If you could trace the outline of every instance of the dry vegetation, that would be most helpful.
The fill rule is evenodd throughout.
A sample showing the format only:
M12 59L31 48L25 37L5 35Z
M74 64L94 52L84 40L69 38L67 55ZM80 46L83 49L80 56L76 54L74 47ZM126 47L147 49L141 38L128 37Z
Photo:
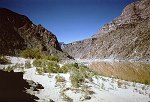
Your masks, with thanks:
M106 62L95 62L91 64L90 67L93 70L97 72L101 75L112 77L112 76L118 78L125 80L138 82L146 84L150 84L150 64L143 63L137 62L132 63L130 62L112 62L114 63Z
M0 54L0 64L9 64L10 62L5 56L1 56Z

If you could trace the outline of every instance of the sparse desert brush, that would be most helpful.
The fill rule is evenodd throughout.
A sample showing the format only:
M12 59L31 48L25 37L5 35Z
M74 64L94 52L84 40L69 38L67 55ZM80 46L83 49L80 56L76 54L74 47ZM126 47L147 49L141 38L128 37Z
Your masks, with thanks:
M51 60L49 61L54 61L58 62L61 61L60 57L56 56L44 55L43 54L42 59Z
M13 66L16 68L22 68L23 69L24 68L24 64L22 63L17 63Z
M54 78L56 79L56 83L59 82L65 82L65 77L58 75Z
M33 67L34 65L41 74L41 72L46 73L62 73L63 72L61 68L59 66L57 62L53 61L46 60L40 59L35 60L33 62Z
M95 93L94 91L91 91L90 87L87 85L83 85L81 88L81 90L83 94L80 98L81 101L88 100L92 99L91 98L91 95Z
M36 72L37 70L38 74L42 75L44 72L42 67L36 67Z
M47 60L37 59L33 61L33 65L36 67L43 67L46 61Z
M90 89L90 86L86 85L83 85L81 88L82 92L83 92L87 95L91 95L95 93L95 92Z
M88 68L85 68L85 66L76 65L78 64L76 63L71 65L73 66L69 68L71 68L69 72L70 72L70 81L71 79L72 86L77 88L81 86L85 81L85 79L87 79L91 81L92 81L93 74L92 76L92 74Z
M144 84L142 87L142 90L146 90L144 89L146 88Z
M123 82L121 81L117 81L118 88L121 88L123 84Z
M73 99L66 95L66 92L65 94L66 89L62 89L60 92L61 97L62 95L63 100L69 102L73 102Z
M9 64L10 62L5 56L1 56L0 54L0 64Z
M28 60L26 60L25 63L25 68L31 68L32 66L30 61Z
M37 49L33 49L29 48L25 50L24 50L20 53L20 57L21 56L25 58L38 59L42 59L47 60L54 61L58 62L62 60L57 56L52 56L47 54L45 55L44 53Z
M105 86L103 82L101 85L101 89L105 90Z
M61 68L63 72L64 73L70 72L69 71L73 66L70 64L64 64Z
M148 80L145 80L144 84L148 85L149 84Z
M9 72L11 72L13 70L13 66L9 66L5 68L2 70Z
M40 73L68 73L66 72L70 73L70 79L73 87L79 87L84 81L85 83L85 79L89 79L87 80L92 81L93 74L92 73L89 69L89 68L86 67L82 65L78 65L77 63L73 64L66 64L60 68L60 67L56 61L52 61L40 59L35 60L33 62L33 66L37 67L37 71Z
M21 56L25 58L28 58L35 59L33 58L37 59L41 59L42 57L42 52L40 50L36 49L30 49L32 48L24 50L20 53Z
M48 72L55 73L61 73L62 72L60 67L59 66L57 62L49 61L47 61L47 68Z
M84 82L85 78L82 76L80 74L78 70L73 70L70 74L70 78L72 85L72 86L77 88Z
M87 67L85 69L85 66L80 66L79 69L80 74L85 78L91 81L93 81L93 79L92 79L94 75Z

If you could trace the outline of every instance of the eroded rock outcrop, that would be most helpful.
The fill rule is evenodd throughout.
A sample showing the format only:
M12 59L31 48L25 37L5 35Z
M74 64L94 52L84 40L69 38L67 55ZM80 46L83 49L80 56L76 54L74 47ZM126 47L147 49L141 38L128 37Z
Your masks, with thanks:
M65 58L67 58L69 55L63 52L59 44L55 35L51 32L46 29L41 25L36 25L31 22L28 17L19 14L4 8L0 8L0 54L7 55L14 55L18 54L21 50L23 50L27 48L36 48L42 51L44 51L50 54L51 55L56 55Z
M113 20L109 23L104 25L97 33L90 38L85 40L80 41L71 43L70 44L66 44L63 50L67 52L72 56L76 58L108 58L127 59L149 59L150 57L150 1L148 0L140 0L138 1L130 4L126 6L121 15Z
M109 23L104 25L97 33L98 34L93 35L93 37L97 37L102 34L104 33L104 34L112 31L115 30L122 28L127 28L134 27L141 21L145 19L149 18L150 13L149 9L150 11L150 3L149 5L150 1L148 0L140 0L136 2L134 2L126 6L122 12L122 14L118 17L113 20Z

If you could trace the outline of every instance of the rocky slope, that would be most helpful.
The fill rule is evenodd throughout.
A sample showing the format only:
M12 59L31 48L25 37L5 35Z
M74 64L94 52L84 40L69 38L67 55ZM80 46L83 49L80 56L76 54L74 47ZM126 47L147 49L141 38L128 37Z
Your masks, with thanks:
M40 25L36 25L31 22L28 17L19 14L4 8L0 8L0 54L7 55L14 55L18 54L21 50L23 50L27 48L37 48L42 51L44 51L50 54L51 55L55 55L60 56L64 58L67 58L69 55L63 52L62 49L61 49L56 37L52 32L50 32Z
M65 45L63 50L67 52L72 56L76 58L108 58L127 59L149 59L150 57L150 0L140 0L138 1L130 4L126 6L121 15L113 20L109 23L104 25L97 33L90 38L84 40L71 43Z

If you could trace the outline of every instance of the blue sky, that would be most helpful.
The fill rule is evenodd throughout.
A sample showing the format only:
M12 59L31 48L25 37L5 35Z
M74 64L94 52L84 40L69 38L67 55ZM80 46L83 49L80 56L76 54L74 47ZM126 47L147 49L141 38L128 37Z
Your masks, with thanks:
M89 37L96 33L103 25L109 22L113 19L120 15L124 7L128 4L137 0L0 0L0 7L8 8L9 9L24 15L28 16L31 21L37 25L40 24L50 31L54 33L57 37L60 42L64 42L67 43L84 39Z

